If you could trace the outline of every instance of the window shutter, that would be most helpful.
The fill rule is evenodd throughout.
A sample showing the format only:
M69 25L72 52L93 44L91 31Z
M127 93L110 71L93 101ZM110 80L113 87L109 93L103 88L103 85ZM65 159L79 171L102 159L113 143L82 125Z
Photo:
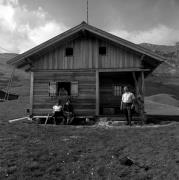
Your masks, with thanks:
M49 96L52 97L56 96L57 92L57 83L53 81L49 82Z
M72 81L71 84L71 96L78 96L78 81Z

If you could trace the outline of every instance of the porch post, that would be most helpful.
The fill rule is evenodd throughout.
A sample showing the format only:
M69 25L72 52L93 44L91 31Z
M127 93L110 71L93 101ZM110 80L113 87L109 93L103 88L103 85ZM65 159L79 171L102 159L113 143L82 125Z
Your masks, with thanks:
M99 72L100 71L96 70L96 116L100 115L99 114Z
M142 85L142 93L144 98L145 94L145 85L144 72L142 71L141 73L142 83L141 87Z
M141 71L140 76L140 84L141 98L142 102L141 106L141 110L140 115L141 113L141 118L142 122L145 122L146 121L145 110L144 97L145 93L144 80L145 80L144 77L144 73L145 72Z
M30 112L32 115L33 111L33 97L34 83L34 72L31 72L30 79Z
M135 83L136 93L139 111L139 112L141 119L142 122L145 122L146 119L145 114L144 107L145 109L144 102L144 88L145 90L144 83L144 73L145 72L141 71L138 78L136 77L136 73L134 72L132 72L134 81Z

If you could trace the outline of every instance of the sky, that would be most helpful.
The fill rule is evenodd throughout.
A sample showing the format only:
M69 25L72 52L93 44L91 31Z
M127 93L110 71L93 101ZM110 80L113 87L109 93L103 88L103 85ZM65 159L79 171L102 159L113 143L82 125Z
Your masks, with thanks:
M65 31L79 24L83 21L86 21L86 5L87 0L0 0L0 52L6 52L21 53ZM174 45L179 39L179 0L88 0L89 8L89 24L125 39L135 43L147 43L167 45Z

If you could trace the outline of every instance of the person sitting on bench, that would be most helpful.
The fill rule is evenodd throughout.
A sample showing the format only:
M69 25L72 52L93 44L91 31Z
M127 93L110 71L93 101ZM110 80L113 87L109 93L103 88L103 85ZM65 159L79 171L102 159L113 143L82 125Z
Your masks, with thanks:
M63 114L63 106L61 105L61 101L59 100L53 107L53 113L52 118L54 118L55 122L55 123L59 123L63 122L64 124L64 120L65 118Z
M71 104L70 100L68 99L65 104L64 107L63 111L64 109L64 115L66 118L66 124L71 124L73 122L74 118L73 106Z

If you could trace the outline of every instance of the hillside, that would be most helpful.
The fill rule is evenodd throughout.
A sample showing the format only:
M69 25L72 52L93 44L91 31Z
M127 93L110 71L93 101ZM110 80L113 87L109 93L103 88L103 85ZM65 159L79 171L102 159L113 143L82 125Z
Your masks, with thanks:
M7 61L12 58L16 56L17 56L17 54L11 53L4 53L0 54L0 77L1 75L0 82L0 89L2 89L6 88L7 84L8 84L8 80L10 79L13 69L13 67L8 65L7 66ZM20 86L22 85L22 81L28 79L29 79L29 74L23 71L24 70L16 69L15 72L13 79L13 82L12 86Z
M179 101L173 96L168 94L164 94L160 93L162 94L158 94L146 97L145 100L145 110L149 116L150 114L154 115L171 115L171 116L175 115L179 115Z
M164 45L160 45L145 43L140 43L142 44L138 44L141 46L152 51L157 52L155 51L163 52L163 54L172 53L174 53L175 55L176 50L176 46L170 46Z
M172 46L160 45L145 43L138 44L141 46L144 48L145 48L160 55L165 57L170 64L179 66L179 59L177 57L177 50L176 46Z
M156 44L154 44L142 43L141 46L160 55L164 56L167 60L167 63L163 63L157 67L153 73L146 79L146 87L147 85L146 95L152 95L160 93L167 93L175 95L177 98L178 100L179 98L179 93L178 95L179 87L179 59L177 58L176 47L177 46L154 45ZM162 87L160 88L157 87Z

